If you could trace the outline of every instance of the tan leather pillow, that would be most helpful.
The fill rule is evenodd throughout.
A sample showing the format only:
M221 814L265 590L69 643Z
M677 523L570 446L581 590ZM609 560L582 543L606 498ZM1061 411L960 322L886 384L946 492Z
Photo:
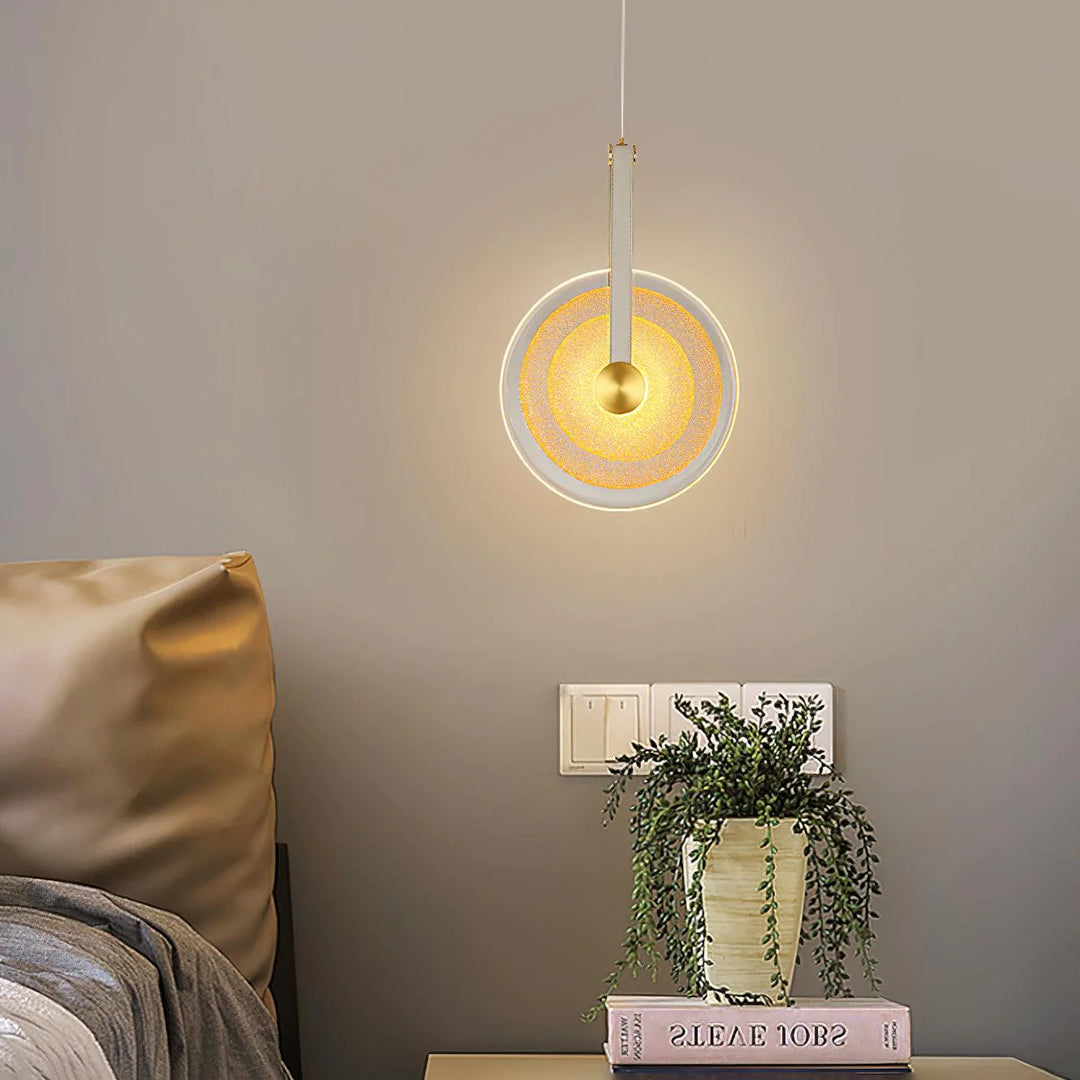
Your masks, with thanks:
M247 555L0 564L0 872L90 884L177 913L232 960L260 995L265 995L273 964L277 929L273 900L275 808L272 786L274 675L266 612L254 561Z

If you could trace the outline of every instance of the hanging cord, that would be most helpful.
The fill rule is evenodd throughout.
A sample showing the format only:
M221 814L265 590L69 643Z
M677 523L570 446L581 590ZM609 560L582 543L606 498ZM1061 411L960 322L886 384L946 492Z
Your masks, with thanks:
M624 141L626 62L627 24L627 0L622 0L621 5L620 69L619 136L620 143Z

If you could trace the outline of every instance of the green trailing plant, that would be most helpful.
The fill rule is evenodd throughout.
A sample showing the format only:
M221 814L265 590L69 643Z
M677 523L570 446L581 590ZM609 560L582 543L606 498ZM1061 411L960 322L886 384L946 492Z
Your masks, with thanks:
M795 819L794 831L805 838L806 894L799 946L809 946L825 996L852 996L847 960L854 955L872 992L880 988L873 953L874 897L880 893L876 872L875 834L866 812L812 739L822 725L820 699L762 695L748 719L738 715L725 696L696 706L678 696L675 707L694 727L673 741L661 736L617 759L602 816L605 826L614 820L633 776L642 773L629 814L633 878L630 921L619 960L605 981L605 991L582 1019L594 1019L625 973L649 972L655 980L661 965L666 965L679 994L713 995L730 1004L792 1004L790 989L781 970L772 829L783 819ZM704 959L706 935L702 887L706 859L726 819L751 818L763 829L762 916L763 959L773 964L773 996L738 993L711 983ZM688 878L684 880L683 845L691 837ZM803 771L808 760L820 762L818 773Z

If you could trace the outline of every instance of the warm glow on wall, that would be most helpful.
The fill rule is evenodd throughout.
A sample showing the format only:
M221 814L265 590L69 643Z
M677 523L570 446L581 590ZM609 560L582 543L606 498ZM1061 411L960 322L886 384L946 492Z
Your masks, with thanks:
M717 319L699 299L674 281L632 268L632 188L636 149L621 139L609 149L610 191L609 267L567 281L542 298L520 323L507 348L502 369L501 397L504 420L514 447L535 475L559 494L584 505L613 510L636 509L668 500L700 479L721 453L734 420L738 395L736 366L731 346ZM623 3L623 82L625 78L625 7Z

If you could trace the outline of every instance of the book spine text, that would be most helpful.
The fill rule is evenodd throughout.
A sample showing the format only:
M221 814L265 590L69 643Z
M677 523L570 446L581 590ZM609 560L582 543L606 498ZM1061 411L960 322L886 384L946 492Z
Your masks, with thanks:
M608 1042L611 1061L616 1064L666 1065L695 1064L740 1065L846 1065L902 1064L910 1060L910 1011L905 1007L869 1010L833 1008L816 1010L761 1007L717 1007L712 1009L642 1008L608 1008Z

